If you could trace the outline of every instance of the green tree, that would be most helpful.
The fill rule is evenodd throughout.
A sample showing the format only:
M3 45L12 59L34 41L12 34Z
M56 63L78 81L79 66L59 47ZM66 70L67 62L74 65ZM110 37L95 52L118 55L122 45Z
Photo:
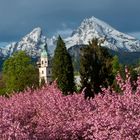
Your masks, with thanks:
M55 50L54 55L52 66L52 74L53 80L56 80L59 88L60 88L65 95L69 94L67 93L71 93L73 92L75 87L74 82L74 78L72 62L71 58L65 46L65 44L60 36L59 36L57 41L57 45Z
M119 71L120 74L121 72L122 77L125 76L124 70L122 65L119 63L119 59L117 55L116 54L113 58L112 63L112 70L114 78L114 80L112 86L113 89L118 92L120 90L119 87L115 78Z
M30 57L26 55L26 53L22 51L18 51L20 52L17 52L12 56L5 61L3 65L3 79L5 83L6 87L6 92L11 93L9 92L16 91L22 91L26 88L28 87L32 87L34 88L38 86L39 80L38 74L38 70L32 62Z
M4 95L5 93L5 84L2 78L2 73L0 73L0 95Z
M94 97L94 94L98 94L96 93L100 92L100 85L105 86L105 87L113 82L112 67L112 57L105 48L101 47L101 45L98 39L94 38L91 42L90 41L88 46L81 49L80 66L80 74L82 89L85 87L86 87L85 94L85 98L90 97Z
M45 84L45 79L43 77L41 80L40 87L44 86Z
M139 59L136 65L135 69L140 76L140 59Z
M112 65L113 70L112 71L114 75L115 77L116 75L119 71L121 66L120 67L119 60L119 59L117 55L116 54L113 58Z

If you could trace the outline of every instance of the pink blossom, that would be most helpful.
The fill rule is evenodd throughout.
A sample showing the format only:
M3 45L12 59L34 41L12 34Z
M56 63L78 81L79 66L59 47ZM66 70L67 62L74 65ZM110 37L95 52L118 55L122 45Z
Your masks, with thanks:
M29 89L24 92L19 94L15 94L9 98L0 97L0 138L4 140L19 140L23 139L30 140L56 140L60 139L65 140L102 140L123 140L140 139L140 76L136 83L137 88L134 92L130 82L130 77L129 73L126 79L127 80L123 80L119 74L116 78L121 90L121 94L117 93L109 87L102 90L103 94L99 93L94 99L86 100L85 101L83 93L74 93L73 95L63 96L61 92L57 87L56 83L41 88L34 91Z

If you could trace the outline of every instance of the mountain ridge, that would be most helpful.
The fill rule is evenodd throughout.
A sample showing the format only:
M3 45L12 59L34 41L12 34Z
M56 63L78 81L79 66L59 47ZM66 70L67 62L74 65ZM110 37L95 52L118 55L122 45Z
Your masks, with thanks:
M127 51L131 52L140 51L140 41L134 37L131 36L118 31L108 24L94 17L89 18L85 19L84 19L80 26L72 33L71 37L69 37L66 39L65 40L67 47L68 48L77 44L83 45L82 44L86 45L92 38L100 38L105 39L105 42L101 45L103 46L116 51L123 50L123 51Z
M136 39L136 38L118 31L108 24L94 17L90 17L92 18L87 18L82 21L79 27L75 30L73 32L70 36L64 39L67 49L71 48L71 47L76 45L77 47L81 45L86 45L93 38L98 38L105 39L104 43L101 45L104 47L111 49L115 51L137 52L140 52L140 40ZM38 28L33 29L30 33L24 36L20 41L11 43L5 47L0 47L0 56L3 57L8 57L12 55L15 51L23 50L27 52L31 57L36 57L40 55L40 51L41 51L40 45L46 43L48 44L48 48L51 54L53 54L56 44L57 37L55 36L51 37L53 38L48 38L42 34L42 31L40 27L36 27Z
M21 39L19 42L13 42L5 47L1 47L0 50L0 52L1 56L5 57L9 57L10 56L15 52L21 50L26 51L29 56L34 57L39 56L40 54L41 48L39 46L42 44L46 43L47 41L46 37L42 35L42 29L40 27L36 27L38 28L35 28L29 33L22 38Z

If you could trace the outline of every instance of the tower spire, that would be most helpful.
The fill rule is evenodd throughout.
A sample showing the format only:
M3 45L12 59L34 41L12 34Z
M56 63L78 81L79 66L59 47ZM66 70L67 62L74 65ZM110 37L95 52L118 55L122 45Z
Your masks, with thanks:
M44 83L51 83L52 81L52 72L51 63L51 59L48 52L47 44L44 44L40 46L41 50L40 62L39 73L39 81L41 84L42 80L46 82Z

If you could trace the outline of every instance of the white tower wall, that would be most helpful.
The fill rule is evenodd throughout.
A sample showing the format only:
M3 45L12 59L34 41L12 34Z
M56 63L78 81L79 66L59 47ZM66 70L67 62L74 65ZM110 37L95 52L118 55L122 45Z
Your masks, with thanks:
M43 78L45 81L45 83L49 83L48 84L52 82L52 73L51 62L51 58L48 56L47 51L48 50L43 49L42 53L41 54L40 60L39 64L40 62L39 71L39 80L40 84Z

